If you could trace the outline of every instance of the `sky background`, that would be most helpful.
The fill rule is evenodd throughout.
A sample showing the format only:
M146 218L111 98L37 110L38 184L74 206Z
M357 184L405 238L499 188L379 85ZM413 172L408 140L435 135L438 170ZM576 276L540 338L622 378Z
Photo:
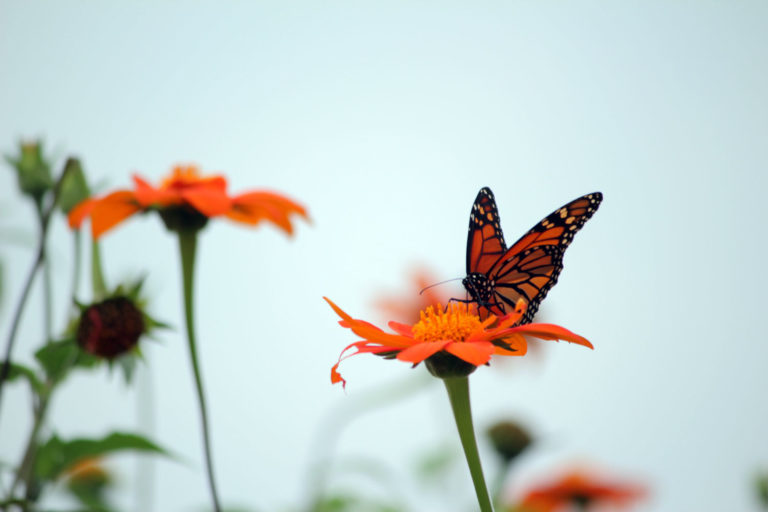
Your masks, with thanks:
M498 361L472 375L471 389L477 429L507 416L524 422L539 440L508 480L510 495L568 465L583 463L647 484L652 494L637 510L758 510L752 486L756 472L768 468L767 341L761 324L768 274L765 269L768 141L768 5L764 2L315 2L32 2L0 0L0 152L13 154L20 139L42 137L59 164L69 155L80 156L92 183L102 191L129 185L132 172L158 182L175 163L198 163L205 171L226 173L232 193L260 187L281 191L308 206L313 224L300 223L292 240L268 225L253 230L224 221L211 222L199 241L196 306L200 353L210 406L219 487L225 503L268 512L300 507L307 498L311 464L327 450L337 455L339 471L327 470L331 487L399 497L419 512L472 510L472 485L460 459L451 477L427 484L414 478L415 468L426 453L460 453L458 440L442 386L404 364L361 355L342 364L348 392L329 383L329 368L352 337L320 297L327 295L352 315L382 322L372 303L383 293L410 294L408 272L422 263L438 280L463 276L469 211L478 189L488 185L495 193L506 238L511 243L545 215L579 195L600 190L605 202L569 248L560 280L541 307L547 319L590 338L596 350L550 342L533 357ZM102 246L109 281L146 275L151 314L177 327L144 345L147 363L131 389L105 370L78 374L62 390L51 410L51 427L64 437L104 434L112 429L143 430L182 459L149 462L121 454L107 461L120 478L116 501L124 510L140 510L147 502L133 491L155 474L154 511L202 510L208 504L195 399L184 338L177 246L157 217L137 217L105 237ZM14 173L0 172L0 256L5 272L0 324L4 338L34 250L34 210L17 195ZM63 218L57 217L51 231L57 325L64 327L71 284L72 241ZM29 423L26 389L16 385L4 394L0 459L16 460ZM40 290L36 288L22 326L17 358L29 362L41 336ZM400 401L355 414L370 396L404 383L415 388ZM341 466L371 460L386 467L386 479ZM496 468L486 444L482 448L487 474ZM337 420L347 413L355 417L341 429Z

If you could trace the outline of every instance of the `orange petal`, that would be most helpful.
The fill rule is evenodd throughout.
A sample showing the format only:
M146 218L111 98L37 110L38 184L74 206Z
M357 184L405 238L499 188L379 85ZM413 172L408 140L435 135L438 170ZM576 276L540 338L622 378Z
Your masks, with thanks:
M81 227L82 223L86 217L90 216L97 199L93 198L89 198L76 205L70 212L68 216L68 221L70 228L77 229Z
M593 345L585 338L574 333L558 325L541 323L535 323L518 326L509 330L515 332L547 340L562 340L588 347L594 349Z
M342 387L345 389L347 381L345 380L337 370L340 363L341 362L337 362L331 369L331 383L336 384L340 382L342 383Z
M181 197L202 214L208 217L212 217L226 214L231 208L231 201L224 190L216 187L207 188L195 186L181 191Z
M92 208L91 215L91 222L93 238L97 239L107 231L132 215L142 210L136 201L133 192L125 190L119 190L109 194L103 198L96 201Z
M524 356L527 352L527 343L525 338L522 334L514 333L499 340L509 347L509 348L502 347L497 345L494 346L494 352L496 355L513 356Z
M407 348L398 353L397 358L399 360L416 364L420 363L420 362L443 349L447 344L452 343L448 340L441 340L443 341L427 342L421 342Z
M348 328L363 339L388 347L395 348L403 348L411 346L416 342L411 338L387 333L367 322L354 319L347 314L326 297L323 297L340 317L344 320L340 323L343 327Z
M476 366L482 365L488 362L494 352L494 345L489 342L474 342L470 343L464 342L453 342L446 347L446 351L467 362Z
M389 327L398 334L409 337L413 337L412 326L393 321L390 321L388 324Z
M240 222L255 225L264 220L269 220L288 234L292 234L293 228L290 219L290 214L297 214L307 219L306 211L304 207L281 195L268 192L259 192L253 191L232 198L232 210L226 215L231 219Z
M134 174L133 176L134 186L134 196L139 205L145 208L154 205L166 206L172 204L178 204L182 201L178 193L167 189L156 188L139 176Z

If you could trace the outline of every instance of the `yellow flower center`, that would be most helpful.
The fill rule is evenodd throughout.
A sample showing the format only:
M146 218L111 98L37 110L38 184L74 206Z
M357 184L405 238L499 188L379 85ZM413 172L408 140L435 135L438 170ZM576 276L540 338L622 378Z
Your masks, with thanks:
M468 304L454 302L449 304L445 311L439 303L436 308L432 305L420 313L420 320L412 328L414 339L424 342L447 340L463 342L469 335L482 327L482 323L479 317Z

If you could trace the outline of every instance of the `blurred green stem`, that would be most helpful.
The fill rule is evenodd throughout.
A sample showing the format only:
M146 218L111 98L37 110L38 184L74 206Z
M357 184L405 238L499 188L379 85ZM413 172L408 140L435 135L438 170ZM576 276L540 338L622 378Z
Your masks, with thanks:
M478 451L474 430L471 412L469 392L469 381L467 376L443 379L449 398L464 452L467 460L481 512L493 512L491 502L483 474Z
M73 278L71 296L71 301L70 308L76 302L78 292L81 270L82 249L81 246L81 233L79 229L73 231Z
M52 335L52 288L50 266L46 253L46 245L47 219L41 202L36 202L36 207L40 227L41 255L42 260L41 262L43 273L43 286L44 324L46 340L50 340Z
M43 424L54 385L52 381L47 381L44 388L40 393L38 402L35 407L34 412L33 425L28 438L21 462L17 470L9 492L9 496L13 496L19 484L23 481L27 490L31 488L31 482L34 475L34 463L38 445L37 439L41 428Z
M2 393L4 388L4 384L10 370L11 358L21 317L27 302L32 285L36 274L43 262L45 257L45 241L50 213L50 209L47 214L41 220L41 230L38 248L34 261L25 281L21 296L15 310L10 329L6 343L2 366L0 369L0 410L2 406Z
M92 240L91 245L91 276L94 300L102 300L107 294L106 282L103 273L102 267L99 242L96 240Z
M15 311L6 344L2 365L0 369L0 410L2 406L2 393L6 379L9 373L12 353L21 317L27 301L35 275L45 260L45 249L48 230L52 214L57 204L62 183L71 169L65 168L56 183L50 203L47 208L43 209L41 198L35 201L36 208L40 215L40 235L37 252L31 269L28 275L20 298ZM50 323L50 307L48 306L50 294L50 288L47 284L46 299L46 306L48 310L46 314L47 322ZM46 335L49 335L50 326L46 326Z
M189 350L199 405L200 415L202 426L205 458L208 481L215 512L221 511L214 475L207 410L201 374L197 355L194 325L193 293L195 256L196 256L197 230L178 230L182 268L184 303L185 316Z

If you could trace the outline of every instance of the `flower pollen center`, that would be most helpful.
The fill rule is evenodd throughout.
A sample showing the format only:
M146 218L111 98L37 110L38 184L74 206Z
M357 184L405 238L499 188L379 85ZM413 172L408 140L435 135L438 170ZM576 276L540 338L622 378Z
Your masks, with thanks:
M412 329L414 339L425 342L448 340L463 342L474 332L482 328L482 323L473 308L463 303L450 303L444 311L442 305L432 306L420 312L420 321L415 324Z

